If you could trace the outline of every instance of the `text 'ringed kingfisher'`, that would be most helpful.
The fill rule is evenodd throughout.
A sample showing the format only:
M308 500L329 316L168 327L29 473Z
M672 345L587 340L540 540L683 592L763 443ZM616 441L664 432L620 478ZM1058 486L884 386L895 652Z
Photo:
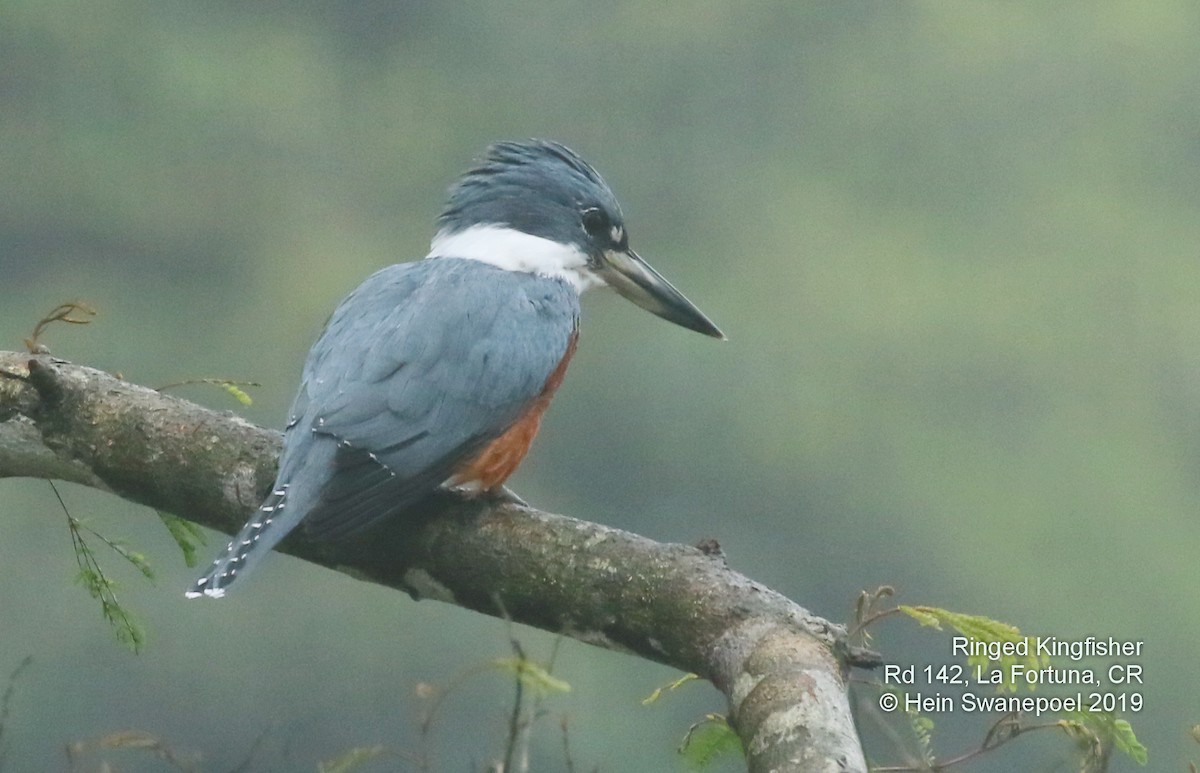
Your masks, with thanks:
M219 597L298 524L314 539L340 539L396 515L441 488L474 497L500 488L524 458L575 349L582 291L606 284L641 307L672 322L715 338L725 337L707 317L630 248L618 200L597 172L573 151L553 141L500 142L452 187L426 260L393 265L374 273L340 303L307 357L299 390L286 425L277 478L265 502L186 595Z

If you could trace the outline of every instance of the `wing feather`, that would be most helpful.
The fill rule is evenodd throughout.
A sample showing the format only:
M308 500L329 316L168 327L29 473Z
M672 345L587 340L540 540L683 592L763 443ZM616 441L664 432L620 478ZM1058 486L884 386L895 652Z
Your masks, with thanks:
M371 276L340 304L310 353L287 432L310 436L287 439L280 475L325 477L316 500L306 504L305 527L314 536L339 537L393 514L435 489L461 465L520 419L565 354L578 319L578 296L564 281L505 271L474 261L440 258L388 267ZM323 460L323 469L308 469L306 458L314 444L336 442L333 467Z

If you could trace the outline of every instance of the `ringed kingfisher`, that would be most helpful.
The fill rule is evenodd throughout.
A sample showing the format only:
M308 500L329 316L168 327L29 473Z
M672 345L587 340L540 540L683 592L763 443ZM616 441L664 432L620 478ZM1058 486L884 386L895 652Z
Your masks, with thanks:
M426 260L388 266L370 276L338 305L308 355L285 430L277 477L265 501L186 595L217 597L300 524L311 539L339 540L400 514L437 490L451 490L467 497L507 495L503 484L525 457L577 345L581 292L605 284L644 309L681 326L717 338L725 338L713 322L631 249L621 209L612 191L596 171L576 153L555 141L499 142L451 188Z

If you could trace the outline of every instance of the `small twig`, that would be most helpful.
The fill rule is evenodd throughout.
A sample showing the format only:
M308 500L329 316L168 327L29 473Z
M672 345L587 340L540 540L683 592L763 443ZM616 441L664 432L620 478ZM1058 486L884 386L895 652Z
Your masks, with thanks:
M419 727L420 737L420 751L416 764L419 771L427 772L432 770L430 749L431 745L431 733L434 721L446 699L467 681L477 675L493 668L492 663L483 663L464 670L451 679L445 688L436 689L432 702Z
M564 714L560 720L561 735L566 773L575 773L575 767L570 747L568 724L568 717Z
M260 387L263 385L258 382L236 380L217 378L199 378L184 380L170 383L156 387L155 391L161 392L178 387L198 384L207 385L246 387Z
M527 658L520 643L512 633L512 620L499 594L493 594L493 599L505 624L508 638L516 660L517 666L514 670L515 688L515 698L509 721L509 733L504 753L502 773L512 773L511 765L521 730L521 714L523 706L523 695L522 666Z
M198 384L219 386L234 397L238 402L245 406L252 405L252 399L242 387L262 387L261 383L255 382L215 378L201 378L199 379L190 379L171 383L157 387L156 391L161 393L176 387Z
M503 773L512 773L511 763L523 728L522 715L524 691L524 686L519 667L515 673L515 697L509 721L509 733L504 756ZM510 635L510 642L515 656L519 663L524 663L526 657L520 642Z
M1010 712L1000 717L990 728L985 735L981 749L994 748L1004 743L1024 730L1020 725L1020 715L1015 712ZM1006 735L1000 735L1001 730L1005 731Z
M989 729L980 747L945 760L932 767L932 770L940 772L969 761L1001 747L1021 735L1038 730L1057 729L1061 726L1058 721L1023 726L1019 725L1019 716L1010 712L1000 717ZM883 766L871 768L876 773L911 773L918 771L931 770L927 767L906 765L902 766Z
M442 704L448 696L469 679L478 674L492 669L492 663L483 663L465 670L461 672L452 679L446 688L438 690L430 708L421 724L421 730L422 734L428 733L431 729L434 720Z
M128 644L135 653L139 652L144 642L144 635L139 627L120 603L113 589L115 585L104 573L95 555L83 536L85 530L102 541L135 566L147 577L152 576L144 559L85 525L71 514L53 481L47 481L67 518L72 542L80 572L79 577L92 596L100 601L102 616L115 626L118 639Z
M245 757L238 765L231 769L229 773L244 773L251 769L251 764L255 756L266 739L275 728L274 724L269 724L258 734L248 750Z
M10 674L6 688L0 699L0 769L4 768L4 760L7 754L7 745L3 738L8 717L10 713L10 706L17 680L21 675L33 662L33 656L31 654L26 656Z
M856 610L856 621L843 638L848 641L864 633L866 628L883 619L901 612L898 607L893 607L880 611L875 611L875 605L884 598L894 595L894 589L890 586L882 586L873 593L862 592L859 597Z
M528 748L533 726L546 712L541 708L544 696L540 689L532 689L533 702L526 718L524 709L525 693L525 681L530 671L536 668L548 679L553 670L563 637L555 637L545 669L530 662L521 643L513 632L513 622L500 596L493 593L493 602L496 606L500 616L505 622L507 634L514 656L515 698L509 721L509 732L503 762L502 773L514 773L512 766L515 757L520 760L517 770L527 773L529 765Z
M127 730L115 732L92 740L81 740L67 744L66 750L71 769L75 770L80 758L89 752L110 749L118 750L135 749L149 752L172 768L185 773L195 773L197 769L195 763L182 757L159 737L141 730ZM100 760L102 770L111 769L111 765L105 760Z
M910 765L897 767L896 770L923 770L916 764L917 760L908 750L908 745L890 722L886 722L880 714L876 702L867 700L860 694L858 704L866 708L859 714L870 719L887 738L894 748L897 754L911 763ZM883 769L876 767L872 767L872 773Z
M419 771L431 771L432 767L430 748L432 728L446 699L466 682L481 673L498 669L514 673L516 694L508 725L508 732L503 758L485 766L486 770L514 773L514 760L518 761L516 770L524 771L528 769L528 744L532 725L546 713L540 709L542 694L536 686L529 692L534 696L531 710L526 711L526 680L530 678L530 671L536 671L540 680L552 682L549 675L557 658L561 643L561 636L554 640L548 664L545 669L529 661L520 642L512 631L513 624L502 601L497 597L492 597L500 617L506 621L509 642L514 654L514 658L492 660L469 668L455 675L444 688L436 688L431 685L419 684L417 689L419 697L430 698L431 702L419 726L420 747L412 762Z
M45 354L50 351L40 342L40 337L48 325L54 322L61 322L71 324L88 324L92 321L87 318L70 316L73 312L78 312L90 317L96 315L97 311L87 304L80 301L72 301L61 304L50 312L37 323L30 337L24 339L24 343L31 354Z

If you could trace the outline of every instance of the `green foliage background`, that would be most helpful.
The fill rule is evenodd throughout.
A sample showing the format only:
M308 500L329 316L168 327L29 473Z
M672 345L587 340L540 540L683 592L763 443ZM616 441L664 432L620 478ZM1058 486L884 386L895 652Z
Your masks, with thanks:
M422 256L446 186L491 139L539 136L564 140L595 163L621 196L636 247L727 330L725 345L670 327L614 297L588 297L580 353L515 487L533 504L672 541L717 537L737 567L835 619L848 617L858 588L892 582L907 601L983 613L1036 633L1146 640L1147 710L1131 719L1157 770L1179 770L1194 756L1200 597L1196 592L1200 463L1200 68L1200 8L1191 3L878 2L764 3L210 2L111 0L4 0L0 17L0 336L14 349L45 310L76 297L101 309L94 326L50 331L53 352L152 385L206 376L263 382L250 409L210 386L188 396L279 426L306 350L334 303L376 266ZM508 650L502 625L435 604L421 604L282 557L222 604L183 603L189 571L153 513L80 488L63 487L73 513L126 539L158 566L157 586L125 576L124 595L148 628L148 652L135 658L116 645L74 576L66 523L44 482L0 482L0 673L35 655L17 687L5 736L12 770L39 769L70 740L136 727L205 755L207 770L231 769L268 727L259 769L307 769L354 746L412 747L420 703L412 688ZM721 704L701 687L647 709L637 701L673 674L614 654L566 645L557 670L575 688L552 707L570 714L576 761L608 770L675 770L674 745L689 724ZM461 770L499 748L510 686L497 681L456 704L437 738L444 770ZM947 662L943 640L889 631L883 645L897 662ZM534 751L541 770L560 766L558 730L549 722ZM939 717L937 742L967 746L971 723ZM1031 745L1032 759L1054 760L1065 744ZM979 770L1015 770L1011 751Z

